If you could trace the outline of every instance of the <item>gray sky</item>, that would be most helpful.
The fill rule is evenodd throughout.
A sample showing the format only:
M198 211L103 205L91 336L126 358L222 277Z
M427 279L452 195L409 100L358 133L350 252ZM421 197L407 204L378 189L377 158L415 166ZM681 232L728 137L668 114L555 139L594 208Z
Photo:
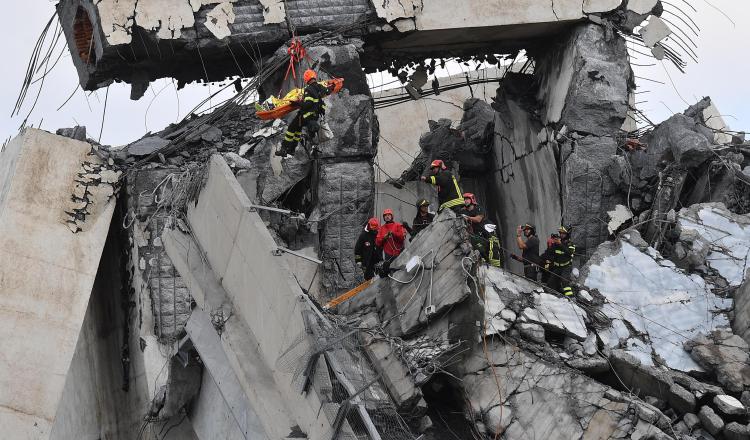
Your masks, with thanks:
M711 96L731 128L737 130L750 130L750 108L747 104L750 93L747 81L750 64L747 45L750 40L750 4L745 0L671 0L674 5L689 13L701 30L700 37L691 36L697 44L698 65L691 60L684 75L669 64L642 57L633 62L644 64L657 64L649 67L635 67L637 76L654 80L638 79L638 106L656 123L676 112L680 112L704 96ZM155 82L140 101L129 101L129 85L115 84L110 87L101 143L119 145L136 140L148 131L158 131L183 117L209 94L209 87L193 84L177 92L172 81L163 79ZM5 112L0 120L0 138L5 139L15 135L21 122L28 112L36 94L36 87L32 87L20 117L9 118L27 66L28 59L40 32L54 11L54 1L30 0L13 3L5 8L6 21L0 29L0 41L7 42L4 51L4 80L0 86L0 110ZM47 78L37 105L28 122L48 130L80 124L87 126L90 138L99 138L106 92L103 88L92 95L78 90L61 110L56 110L71 95L77 84L77 76L66 48L62 59ZM666 14L666 19L679 24L678 18ZM685 32L690 32L687 27L681 26Z

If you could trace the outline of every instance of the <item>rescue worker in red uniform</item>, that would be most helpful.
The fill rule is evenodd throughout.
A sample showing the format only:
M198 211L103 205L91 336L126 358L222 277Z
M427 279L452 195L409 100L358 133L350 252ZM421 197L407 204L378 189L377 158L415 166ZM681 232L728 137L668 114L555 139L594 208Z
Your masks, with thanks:
M462 208L464 203L462 193L456 178L447 168L442 160L433 160L430 166L431 176L421 176L421 180L437 186L439 206L438 213L447 208L450 208L457 212Z
M325 114L326 106L323 99L331 93L330 89L317 82L317 75L314 70L309 69L304 72L303 77L305 84L302 102L299 109L293 118L288 127L280 149L275 154L279 156L293 155L298 143L302 138L302 131L303 127L307 129L308 134L311 138L315 137L320 129L319 118Z
M354 249L355 255L355 263L364 271L364 280L369 280L373 278L375 273L375 265L382 260L382 249L376 245L376 239L379 227L379 222L377 218L371 218L366 225L359 237Z
M375 242L377 246L383 249L384 254L383 273L388 274L391 262L397 258L403 250L407 231L402 224L394 221L394 217L392 209L384 209L382 216L384 222L379 229Z

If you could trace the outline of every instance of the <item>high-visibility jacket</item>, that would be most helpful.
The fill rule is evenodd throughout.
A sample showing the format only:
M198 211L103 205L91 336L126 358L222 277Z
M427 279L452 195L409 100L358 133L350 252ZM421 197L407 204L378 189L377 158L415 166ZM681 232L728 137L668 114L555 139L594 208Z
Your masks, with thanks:
M381 248L387 256L394 257L398 256L403 251L406 234L406 229L401 223L393 222L389 222L380 226L376 240L376 245Z
M326 106L323 98L329 95L330 91L328 88L316 81L305 86L304 91L303 98L301 103L299 112L304 122L312 120L316 120L321 116L325 114Z
M498 238L495 234L491 234L489 239L489 243L488 260L489 264L495 267L501 267L502 263L500 257L500 250L501 252L500 242Z
M446 208L450 208L463 205L464 201L462 192L455 177L450 171L442 170L436 174L431 176L426 180L431 184L437 186L439 206L439 212Z
M575 245L571 241L566 241L559 244L554 244L545 251L541 258L545 261L549 261L553 267L566 267L572 264L576 249Z

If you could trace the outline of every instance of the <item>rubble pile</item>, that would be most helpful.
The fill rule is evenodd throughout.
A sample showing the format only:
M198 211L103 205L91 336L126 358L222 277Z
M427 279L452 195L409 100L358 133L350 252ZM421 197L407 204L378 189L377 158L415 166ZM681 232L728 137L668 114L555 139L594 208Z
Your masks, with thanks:
M58 7L83 87L98 88L116 79L131 83L133 99L142 95L151 79L169 75L180 81L226 79L239 63L252 61L253 87L237 84L236 98L123 146L111 147L86 139L85 127L60 130L56 139L73 138L80 155L53 182L66 197L50 236L58 237L60 224L81 240L94 236L97 249L74 249L91 259L104 248L102 273L89 272L83 281L58 277L81 305L89 298L74 293L91 290L117 305L104 326L88 321L74 345L80 321L61 324L68 350L55 362L52 377L65 379L48 398L64 407L55 422L55 406L11 417L14 429L35 418L54 433L75 433L81 438L419 439L749 439L750 435L750 150L743 134L730 131L710 97L657 125L636 126L635 85L624 35L637 36L656 58L683 65L666 38L672 31L660 17L667 5L655 0L539 6L527 20L546 26L529 27L526 38L505 37L505 32L530 23L513 23L507 14L471 15L485 3L475 0L448 18L427 1L231 1L171 2L160 12L150 2L63 1ZM487 222L498 227L501 268L487 264L464 217L445 208L369 281L354 259L355 243L378 203L414 209L419 182L437 158L449 166L460 187L480 200ZM375 183L380 126L374 108L399 110L399 99L423 100L444 91L437 80L425 87L440 59L512 60L497 47L515 57L524 48L527 59L499 76L489 102L475 97L468 77L460 118L431 120L410 163L388 179L388 192ZM276 155L295 116L264 121L260 103L279 91L295 88L303 62L324 79L343 78L345 87L324 99L332 138L316 144L307 132L292 156ZM541 243L562 224L571 229L576 251L566 296L523 271L510 255L517 252L516 232L527 222L536 225ZM404 96L372 97L365 70L391 71L404 85ZM105 376L88 374L93 368L107 373L106 389L120 388L129 407L121 409L77 383ZM65 412L81 401L80 414L107 414L101 420L76 420ZM134 60L150 49L161 49L166 59ZM113 218L109 233L100 223L104 211ZM14 155L2 170L13 179ZM0 421L8 413L0 391ZM13 155L32 141L13 143ZM476 24L470 34L455 23ZM78 45L88 34L89 52ZM410 114L398 118L408 128ZM64 438L43 433L32 438Z

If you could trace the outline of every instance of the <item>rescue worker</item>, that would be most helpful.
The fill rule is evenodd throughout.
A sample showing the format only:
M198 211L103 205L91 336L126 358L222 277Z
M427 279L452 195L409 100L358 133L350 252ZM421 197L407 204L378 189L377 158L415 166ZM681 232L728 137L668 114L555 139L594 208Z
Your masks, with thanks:
M319 118L325 114L326 106L323 98L329 95L331 91L326 87L317 81L317 75L315 71L308 69L304 72L303 77L305 84L302 101L299 109L293 118L288 127L280 149L275 154L279 156L293 155L298 143L302 138L302 131L303 127L307 129L308 135L314 139L320 129Z
M538 273L538 267L540 263L539 242L534 225L528 223L517 228L517 244L522 252L521 256L513 255L512 257L523 264L524 270L524 276L532 280L537 281ZM525 241L522 237L522 233L525 238Z
M554 241L553 245L546 251L542 257L545 261L545 267L551 271L547 286L570 298L574 295L571 278L572 274L572 266L576 248L574 244L570 241L570 234L572 227L564 225L559 228L557 237L553 239Z
M463 193L463 206L459 212L466 220L471 242L473 246L491 265L499 267L501 265L500 256L500 242L495 232L496 225L487 223L484 209L477 203L476 196L472 193Z
M455 211L459 211L464 204L461 190L455 177L447 168L442 160L435 160L431 162L430 169L431 176L420 176L421 180L437 186L439 206L438 213L447 208L451 208Z
M484 234L482 227L485 222L485 213L483 208L479 205L477 203L475 195L467 192L463 194L463 207L457 212L465 218L468 224L468 229L471 234Z
M382 273L387 275L389 273L390 265L400 254L403 250L406 236L406 230L402 224L394 221L394 217L392 209L384 209L382 216L384 222L379 229L377 235L375 243L379 247L383 249L384 255L384 262L382 268Z
M382 261L382 249L376 245L376 239L379 227L379 222L377 218L370 218L365 226L358 239L355 246L355 263L364 271L364 279L368 280L372 279L375 273L375 268L376 264Z
M408 223L404 222L404 226L409 233L411 238L413 238L420 232L433 222L435 215L429 211L429 201L425 199L421 199L416 203L417 213L411 226Z

